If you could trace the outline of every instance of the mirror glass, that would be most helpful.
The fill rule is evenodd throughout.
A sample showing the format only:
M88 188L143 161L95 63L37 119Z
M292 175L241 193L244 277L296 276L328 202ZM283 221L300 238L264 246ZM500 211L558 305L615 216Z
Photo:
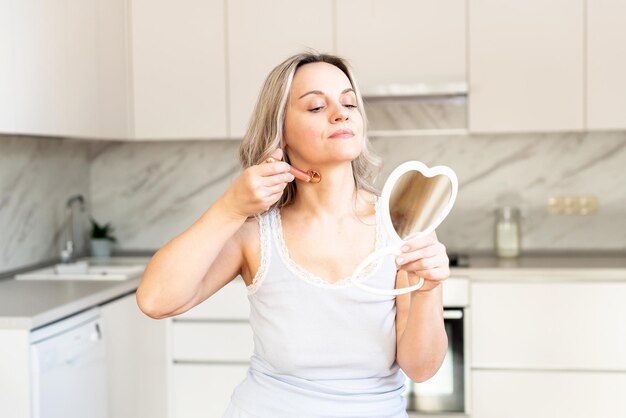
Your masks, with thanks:
M400 176L394 185L389 198L389 211L392 224L399 237L404 240L426 230L434 224L439 223L452 197L453 188L451 179L445 175L426 176L418 171L412 170L406 172Z

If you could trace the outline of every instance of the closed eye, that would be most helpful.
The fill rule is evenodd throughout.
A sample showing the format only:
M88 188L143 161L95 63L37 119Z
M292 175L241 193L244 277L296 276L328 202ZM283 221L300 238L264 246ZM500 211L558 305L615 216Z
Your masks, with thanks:
M309 112L313 112L316 113L320 111L325 107L323 106L318 106L320 107L316 107L308 110L311 111Z

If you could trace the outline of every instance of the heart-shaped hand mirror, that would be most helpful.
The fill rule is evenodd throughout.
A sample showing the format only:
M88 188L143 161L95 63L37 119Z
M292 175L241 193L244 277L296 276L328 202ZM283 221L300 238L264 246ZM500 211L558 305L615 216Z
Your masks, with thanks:
M352 276L352 280L355 286L372 293L384 295L400 295L419 289L425 283L422 277L416 285L404 288L394 289L383 289L372 287L360 282L358 278L362 271L375 260L385 255L397 256L401 254L401 247L406 240L414 238L420 235L427 235L436 229L449 213L456 199L458 187L458 180L453 170L445 166L437 166L430 168L421 162L417 161L409 161L400 165L391 173L384 186L381 197L381 206L383 226L391 240L390 246L377 250L364 259L357 267Z

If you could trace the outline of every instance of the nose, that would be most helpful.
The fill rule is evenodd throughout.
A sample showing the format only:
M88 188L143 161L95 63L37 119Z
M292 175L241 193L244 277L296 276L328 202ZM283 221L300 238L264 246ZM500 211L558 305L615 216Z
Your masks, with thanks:
M346 108L340 103L336 103L334 107L334 112L333 112L331 117L332 121L336 123L339 122L343 122L349 119L349 116Z

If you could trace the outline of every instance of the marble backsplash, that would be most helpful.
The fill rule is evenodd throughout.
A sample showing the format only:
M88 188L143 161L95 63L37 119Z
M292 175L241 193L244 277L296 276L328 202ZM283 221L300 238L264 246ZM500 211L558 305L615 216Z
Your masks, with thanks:
M237 157L238 141L95 142L60 139L0 136L0 273L58 257L63 238L65 202L70 195L81 192L87 200L88 211L98 222L112 222L118 239L116 251L155 250L191 225L226 188L239 172ZM417 159L429 165L446 164L456 171L461 184L455 208L438 230L439 239L451 250L493 250L494 209L503 204L514 204L523 211L522 240L524 250L609 250L626 251L626 132L610 133L562 133L540 134L428 136L372 138L373 147L385 163L377 184L381 187L390 171L402 161ZM599 202L598 214L586 216L548 215L547 198L559 195L595 195ZM85 213L80 223L84 226L80 246L83 250L88 219Z
M0 272L11 270L41 262L58 258L64 238L65 206L68 197L81 193L89 203L89 181L91 144L84 141L16 136L0 136ZM86 242L80 228L85 219L86 211L81 218L76 219L77 246L79 251L84 251Z

